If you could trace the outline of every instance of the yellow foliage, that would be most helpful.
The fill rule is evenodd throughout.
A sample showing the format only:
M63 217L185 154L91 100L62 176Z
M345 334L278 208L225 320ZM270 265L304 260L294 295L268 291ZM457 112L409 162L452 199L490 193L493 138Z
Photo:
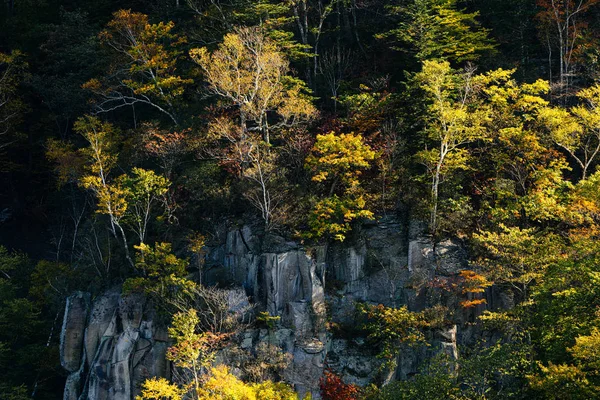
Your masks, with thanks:
M596 397L592 394L597 393L598 388L594 387L587 378L584 372L580 370L577 366L562 364L558 365L550 363L546 366L539 364L540 373L533 375L528 375L527 378L532 389L542 393L545 399L587 399Z
M163 378L158 378L147 379L142 385L141 396L136 396L136 400L179 400L183 399L184 392L175 385Z
M589 335L577 337L575 345L571 348L569 350L572 355L582 367L594 371L598 371L600 368L600 329L594 327Z
M293 391L291 387L284 383L275 383L268 381L256 384L249 384L245 383L230 373L226 366L221 365L211 369L208 378L197 392L197 400L298 400L297 394Z
M317 135L317 139L311 154L307 158L306 163L315 173L312 178L313 181L320 182L339 179L347 188L353 188L359 185L358 177L362 174L361 169L366 169L370 167L370 163L375 157L375 153L369 146L365 144L361 136L351 133L337 135L333 132L323 135Z
M259 28L242 27L226 35L216 51L211 53L205 48L190 49L190 56L201 68L210 92L227 100L239 107L242 125L252 121L262 133L268 143L268 130L278 126L289 126L301 121L310 120L316 113L316 108L312 105L310 97L305 94L307 90L303 82L290 76L290 69L288 61L276 43L265 35ZM267 114L270 110L274 112L282 119L275 124L267 124Z

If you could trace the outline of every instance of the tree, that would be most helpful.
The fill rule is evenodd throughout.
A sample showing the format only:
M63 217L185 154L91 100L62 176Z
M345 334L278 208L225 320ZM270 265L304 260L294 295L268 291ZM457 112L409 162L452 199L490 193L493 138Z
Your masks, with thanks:
M146 123L141 126L144 132L143 139L144 151L149 155L157 158L160 166L166 178L172 179L175 167L181 164L185 155L190 151L190 147L189 140L187 136L188 131L176 132L170 132L162 130L154 124Z
M135 120L135 105L142 104L152 107L169 117L176 126L178 123L176 103L192 80L183 78L177 74L177 62L182 52L177 48L186 40L172 33L174 22L150 24L147 15L126 10L119 10L113 14L113 19L108 23L107 29L100 33L101 41L115 51L117 56L112 70L107 79L93 79L84 84L84 88L89 89L98 96L99 100L95 105L96 112L105 113L124 107L133 107Z
M376 355L385 361L387 367L396 367L396 359L402 350L402 345L414 345L425 342L425 337L422 330L427 325L423 313L412 312L408 310L407 306L403 306L399 308L386 307L380 304L376 306L362 303L357 303L357 310L362 318L362 322L361 326L367 334L367 339L380 348L380 352Z
M577 48L581 45L581 34L585 24L581 20L582 15L594 6L598 4L598 0L537 0L537 5L543 9L538 14L538 18L545 29L549 32L554 31L556 36L554 36L555 44L558 48L559 70L559 77L560 91L564 94L568 94L573 74ZM552 59L552 53L551 36L549 33L548 42L548 46L550 54L549 58ZM552 83L552 74L550 71L550 80Z
M579 91L577 95L583 103L568 110L560 107L549 107L540 111L539 116L542 124L548 130L550 138L561 148L567 152L577 163L581 169L581 179L586 179L589 169L595 162L600 150L600 84Z
M134 167L131 174L123 174L117 177L113 176L116 169L119 155L119 134L112 124L100 121L97 117L86 116L76 121L74 128L86 141L88 146L75 151L71 144L52 140L48 142L47 157L57 163L59 186L72 180L93 193L97 203L96 213L108 216L111 234L122 243L126 258L133 268L134 264L130 256L126 227L130 228L137 236L141 245L148 235L151 218L157 215L157 205L161 205L164 213L168 213L172 207L169 203L168 192L171 182L166 178L152 171Z
M190 55L202 70L209 92L225 100L230 105L220 104L219 114L209 123L208 138L211 142L224 143L226 147L207 151L221 160L223 166L252 184L245 192L245 196L259 211L267 229L271 229L276 221L285 191L282 178L283 170L276 167L276 149L272 148L271 141L272 132L280 133L293 128L313 118L315 111L303 82L289 75L290 70L289 63L279 46L259 28L236 28L233 33L227 34L216 50L211 53L205 48L191 50ZM235 114L230 113L231 105L235 110Z
M422 71L415 76L415 81L425 93L428 102L425 132L430 139L434 141L436 148L421 150L416 156L425 166L431 179L431 190L430 232L435 235L438 228L438 211L440 186L444 179L459 169L467 169L468 153L462 146L475 141L484 139L486 134L485 122L488 118L485 111L482 107L477 107L477 93L479 89L474 78L473 71L458 72L451 69L450 64L446 61L425 61L422 65Z
M306 167L313 172L312 181L329 185L327 196L316 203L309 217L309 224L312 231L309 235L319 237L328 234L332 235L335 240L343 241L352 221L359 218L372 218L373 213L366 208L366 202L363 197L363 193L360 187L360 177L363 170L369 168L376 153L364 142L362 137L351 133L337 135L333 132L323 135L317 135L317 139L311 153L306 160Z
M496 284L508 284L520 292L523 300L528 298L530 285L542 278L548 266L560 256L560 242L552 235L538 233L534 228L522 229L515 227L509 227L499 224L500 232L492 232L486 231L474 234L473 238L477 244L483 247L487 252L486 256L480 259L480 263L485 269L487 273Z
M457 8L457 0L411 0L405 5L389 7L391 15L400 15L401 21L399 27L383 34L378 37L393 37L410 46L417 61L422 62L426 60L447 60L460 63L477 59L481 54L493 50L494 46L488 36L488 30L480 27L476 19L480 13L467 13Z
M152 299L156 308L170 310L172 301L182 293L189 294L194 290L195 284L191 281L187 279L187 272L188 260L176 257L172 252L172 244L163 242L156 242L153 247L143 243L133 247L137 250L135 261L135 268L142 276L128 278L123 285L124 292L129 292L136 291L144 293Z
M76 122L74 128L87 141L88 146L80 151L86 161L86 168L85 175L80 178L79 183L82 187L93 192L97 200L97 213L108 215L112 234L116 238L120 238L124 249L126 258L131 266L135 265L129 254L127 238L122 222L127 210L127 203L125 199L125 190L121 185L112 183L111 173L116 165L118 156L117 149L117 132L111 124L102 122L97 117L85 116Z
M142 384L141 396L136 396L136 400L181 400L184 392L164 378L152 378L145 380Z
M319 387L320 385L321 394L324 400L357 400L359 397L359 388L353 384L346 384L339 376L328 370L325 370L324 375L320 378Z
M305 84L300 80L289 75L290 70L289 63L275 42L269 38L258 28L244 28L238 28L224 37L223 41L214 52L210 53L207 48L191 49L190 56L202 70L209 92L224 99L237 109L238 115L239 136L242 141L247 137L249 131L259 131L264 141L269 144L271 131L286 127L291 127L311 119L316 112L306 92Z
M16 140L15 133L15 129L23 116L25 110L25 106L19 94L19 87L22 82L27 76L27 64L24 60L24 55L18 51L14 51L9 54L0 53L0 150L10 145Z
M247 384L235 377L225 366L221 365L211 369L208 378L197 393L198 400L226 400L233 399L262 400L297 400L298 396L291 387L282 382L276 383L269 381L253 384Z
M133 167L132 175L122 175L117 180L117 186L123 188L125 200L128 204L126 221L131 227L134 232L138 235L139 243L144 243L148 232L148 225L156 204L160 202L165 210L169 208L167 195L171 182L166 178L151 171Z
M249 146L247 153L249 168L244 168L241 175L254 185L244 192L244 196L260 211L266 230L272 229L276 224L281 222L281 212L282 204L285 194L285 186L283 176L284 170L276 164L276 155L269 147L266 143L260 140L253 140Z
M215 353L214 349L220 340L219 337L209 332L199 334L195 332L200 321L196 310L190 309L186 312L180 312L174 315L172 325L169 329L169 336L174 340L174 344L169 348L167 358L177 366L183 370L184 380L190 382L192 393L197 393L200 389L201 377L203 370L209 367L215 357Z

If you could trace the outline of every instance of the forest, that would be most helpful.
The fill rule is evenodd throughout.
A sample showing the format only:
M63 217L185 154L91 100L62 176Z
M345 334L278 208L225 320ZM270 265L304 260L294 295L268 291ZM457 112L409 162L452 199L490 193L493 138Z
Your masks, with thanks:
M390 399L600 399L600 0L4 0L0 7L0 400L57 399L385 400ZM116 310L110 325L95 313L114 299ZM126 338L135 337L135 350L119 359ZM136 356L143 339L151 343L152 353ZM122 310L139 305L141 315L134 328L135 313Z

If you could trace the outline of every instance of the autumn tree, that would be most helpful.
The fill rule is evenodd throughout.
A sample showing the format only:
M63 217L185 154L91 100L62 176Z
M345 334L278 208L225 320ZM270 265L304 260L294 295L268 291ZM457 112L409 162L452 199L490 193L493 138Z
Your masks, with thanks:
M131 277L126 280L123 286L124 292L139 292L143 293L153 300L157 308L161 310L171 310L170 302L182 293L189 293L194 290L194 283L187 279L187 266L190 261L178 257L173 254L171 244L164 242L158 242L151 246L144 243L134 246L136 251L135 260L135 270L140 274L136 277Z
M128 205L127 214L125 221L137 235L140 243L144 243L148 233L149 225L151 218L156 210L156 205L160 203L162 210L167 210L169 207L167 195L171 182L166 178L157 174L153 171L134 167L130 175L125 174L118 177L116 185L123 188L125 201Z
M124 107L133 107L135 121L135 105L148 105L171 119L174 124L178 125L178 102L186 87L192 80L178 76L178 60L182 54L178 47L186 40L172 32L174 27L173 22L150 24L147 15L127 10L119 10L113 14L113 18L107 25L106 29L100 33L100 40L116 53L115 64L106 79L92 79L83 86L97 95L98 99L94 109L99 113L105 113Z
M323 135L317 135L317 140L310 155L306 158L306 167L313 172L312 181L324 185L327 195L315 204L309 218L309 224L312 231L311 236L318 237L330 234L336 240L343 241L347 233L351 228L351 222L359 218L372 218L373 214L367 207L360 184L360 178L362 171L369 168L375 156L375 152L366 144L361 136L350 133L337 135L333 132Z
M422 66L422 71L415 76L415 81L424 92L427 100L427 114L425 122L425 133L429 139L433 141L435 147L420 151L416 156L425 167L431 180L430 199L430 231L435 234L438 228L438 215L440 186L447 177L458 170L467 168L469 155L464 145L485 138L486 132L484 123L488 118L484 109L477 106L479 88L472 70L461 72L452 70L448 61L425 61Z
M170 383L166 378L151 378L146 380L142 384L141 396L136 396L136 400L181 400L185 392L175 385Z
M291 129L310 120L316 113L303 82L291 76L288 61L276 43L258 28L237 28L234 32L226 35L217 49L211 53L205 48L190 50L191 57L201 68L209 92L224 100L221 111L222 115L218 115L209 123L208 141L224 143L224 148L212 153L228 169L246 180L252 185L246 192L246 196L260 212L267 229L271 229L284 191L276 182L281 182L282 169L275 166L276 149L272 148L271 133ZM235 114L224 113L225 107L235 108Z
M137 236L139 244L143 243L147 236L151 220L165 214L171 207L166 196L171 183L168 179L152 171L134 167L131 173L116 176L120 140L118 130L111 124L87 115L77 121L74 128L87 142L87 146L75 151L70 144L57 141L49 141L47 155L57 166L59 184L75 181L83 188L93 193L97 203L96 213L108 216L110 230L114 237L122 243L126 258L132 267L134 263L130 256L127 230L132 230Z
M589 170L595 162L600 151L600 86L596 85L589 88L583 89L576 94L583 103L568 110L558 107L548 107L539 112L540 121L547 130L554 143L568 153L581 169L581 178L585 179L588 175Z
M582 40L582 32L587 24L583 18L583 15L598 4L598 0L537 0L537 4L541 9L537 17L541 24L541 28L545 30L548 34L548 49L550 53L550 59L552 56L552 47L556 46L558 52L557 56L559 63L559 80L560 90L563 95L568 93L574 73L574 67L576 63L578 49L583 45ZM550 82L554 79L550 71Z
M265 400L298 400L298 395L290 386L283 382L277 382L267 381L259 383L249 384L245 383L230 373L227 367L221 365L211 369L209 373L208 378L197 393L197 400L226 400L230 399Z
M189 131L171 132L160 129L156 124L148 123L142 124L143 136L142 140L145 154L156 158L165 176L169 179L173 178L174 169L183 162L183 158L190 150L191 145L187 133Z
M77 121L74 128L87 142L88 146L80 151L86 161L86 170L84 175L80 177L79 184L84 188L93 192L97 200L97 213L108 215L111 231L114 237L121 240L125 253L126 258L132 267L134 264L129 253L127 238L123 225L123 221L127 208L127 204L124 196L125 192L122 186L118 184L113 184L114 177L112 176L117 163L118 156L117 147L117 131L113 126L94 117L86 116Z
M174 344L169 348L167 358L174 363L176 367L180 368L184 377L180 378L186 388L185 381L189 382L186 392L190 390L197 393L200 390L201 378L204 369L209 367L215 356L214 347L218 342L211 332L205 333L196 333L197 326L200 322L196 310L191 309L186 312L180 312L174 315L172 325L169 329L169 336L174 340Z
M270 143L270 132L286 127L291 127L311 119L316 111L311 102L304 83L300 80L291 76L289 63L275 42L269 38L258 28L250 28L242 27L225 36L218 49L211 53L207 48L191 49L190 54L192 58L201 69L209 92L221 98L236 108L238 112L239 139L244 140L250 131L259 132L266 143Z

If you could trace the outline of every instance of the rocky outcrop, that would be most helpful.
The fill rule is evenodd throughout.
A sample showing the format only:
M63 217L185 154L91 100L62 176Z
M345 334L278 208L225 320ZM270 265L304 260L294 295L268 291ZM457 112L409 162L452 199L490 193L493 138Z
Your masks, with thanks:
M73 373L78 371L81 365L84 352L83 344L84 340L84 335L90 304L90 293L78 292L67 298L67 300L61 333L60 350L60 358L62 367L69 372Z
M249 225L226 232L209 247L201 279L204 284L219 284L241 288L231 291L232 303L247 307L248 297L258 310L280 318L276 327L247 329L239 339L239 348L248 353L254 352L261 343L277 345L292 361L282 375L300 394L311 393L314 400L319 398L319 381L325 367L343 376L345 381L363 385L395 379L407 379L417 373L422 365L438 354L457 360L459 344L473 340L475 334L460 323L474 317L457 311L456 321L428 332L429 346L403 349L397 360L397 368L384 373L371 345L357 332L356 301L397 307L404 305L416 312L437 304L456 308L455 299L443 294L432 282L451 282L466 267L467 253L457 240L445 240L434 246L430 238L419 234L418 223L406 226L394 218L387 218L365 226L346 243L326 246L306 247L274 235L258 236ZM143 300L136 297L122 297L118 291L110 291L90 302L89 295L79 293L69 298L61 343L61 361L70 374L66 384L65 399L131 399L137 393L140 382L151 376L169 376L169 366L164 357L168 344L165 328L158 327L151 313L145 310ZM500 308L510 303L510 296L488 290L488 303ZM233 363L234 352L225 351L218 355L219 362ZM326 323L338 328L326 330Z
M364 227L354 239L346 243L308 248L272 235L262 238L262 243L248 226L228 232L221 243L212 247L207 259L207 271L204 278L207 283L222 281L224 273L228 278L228 282L243 286L259 308L281 318L278 328L266 335L255 331L247 332L241 342L243 348L252 349L265 340L277 345L291 356L292 362L284 376L301 393L310 392L315 399L319 398L319 379L325 367L333 369L347 381L363 385L382 378L378 372L381 364L364 338L332 337L325 328L326 319L343 330L352 331L356 326L356 301L393 306L408 305L409 309L417 311L432 305L428 282L437 278L451 279L466 267L466 254L459 242L452 240L443 241L434 246L428 237L418 235L416 227L408 228L394 218L388 218ZM445 353L451 358L457 358L460 333L455 325L432 331L432 346L407 350L399 357L397 371L390 371L389 377L406 378L415 374L424 361L439 353Z
M138 295L122 296L119 290L111 290L95 299L90 306L90 294L78 293L68 298L62 332L60 351L62 365L70 374L67 379L64 394L64 400L86 399L97 400L129 400L139 393L140 384L146 379L153 376L168 376L170 368L165 357L167 346L166 328L157 326L153 313L144 307L144 299Z

